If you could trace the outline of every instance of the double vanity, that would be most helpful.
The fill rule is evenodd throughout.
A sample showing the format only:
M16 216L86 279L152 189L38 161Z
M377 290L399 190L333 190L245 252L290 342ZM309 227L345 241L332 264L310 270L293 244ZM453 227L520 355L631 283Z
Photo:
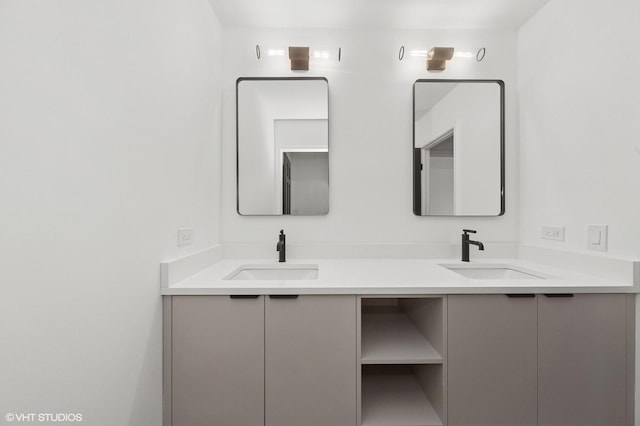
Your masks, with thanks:
M275 260L219 258L215 263L191 275L169 277L185 265L164 264L164 367L165 425L311 426L546 425L633 425L635 294L638 264L630 261L631 281L613 280L521 259L460 261L449 259L290 259L282 263Z
M517 246L504 259L486 259L484 243L470 239L475 230L463 230L461 247L439 243L431 246L353 245L347 247L300 244L288 255L284 231L280 231L276 259L272 244L218 247L162 265L164 330L164 426L632 426L634 422L635 298L640 286L640 262ZM282 223L291 223L287 216L329 215L329 89L326 77L292 78L239 78L236 82L236 210L241 216L283 216ZM410 157L413 214L426 222L430 216L502 216L505 212L505 84L500 80L417 80L413 86L413 135Z

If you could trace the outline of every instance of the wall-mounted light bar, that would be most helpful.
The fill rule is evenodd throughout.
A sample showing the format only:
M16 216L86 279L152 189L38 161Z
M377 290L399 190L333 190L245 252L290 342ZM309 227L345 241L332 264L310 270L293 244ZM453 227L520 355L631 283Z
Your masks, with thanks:
M309 69L309 63L315 61L328 61L341 62L342 48L323 48L303 46L275 47L262 47L256 44L256 56L259 61L264 55L267 57L284 57L288 56L291 62L291 70L296 71L305 71Z
M486 48L460 49L456 49L452 47L434 47L430 49L416 48L407 49L401 45L398 57L401 62L406 57L414 59L421 59L426 61L426 66L428 71L441 71L445 70L447 61L458 59L463 59L470 60L474 59L479 63L486 57Z

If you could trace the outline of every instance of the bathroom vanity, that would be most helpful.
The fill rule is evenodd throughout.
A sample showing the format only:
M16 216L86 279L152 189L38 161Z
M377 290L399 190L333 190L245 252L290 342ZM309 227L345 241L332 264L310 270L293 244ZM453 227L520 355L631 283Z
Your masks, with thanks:
M197 274L164 288L164 425L286 426L501 425L633 425L635 286L520 261L469 263L430 260L348 259L287 262L286 267L270 261L225 259ZM307 279L288 272L277 280L278 270L309 271L315 267L316 277ZM244 270L254 270L255 279L245 279Z

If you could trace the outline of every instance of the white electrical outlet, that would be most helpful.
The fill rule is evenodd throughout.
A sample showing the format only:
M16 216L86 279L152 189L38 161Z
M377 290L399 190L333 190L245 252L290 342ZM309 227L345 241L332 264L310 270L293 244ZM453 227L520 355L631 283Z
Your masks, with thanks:
M542 226L542 238L545 239L559 241L564 241L565 237L565 227L546 226Z
M587 232L587 248L593 250L603 251L607 251L608 247L608 225L589 225Z
M193 243L193 228L179 228L177 232L177 245L180 246L189 245Z

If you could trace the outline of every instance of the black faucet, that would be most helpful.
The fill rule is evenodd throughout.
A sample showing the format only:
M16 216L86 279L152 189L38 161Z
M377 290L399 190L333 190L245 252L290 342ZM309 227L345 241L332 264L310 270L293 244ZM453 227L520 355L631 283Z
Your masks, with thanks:
M286 262L286 235L284 234L284 230L280 230L279 239L278 243L277 244L276 249L279 253L279 262Z
M482 251L484 250L484 246L482 242L470 240L469 233L475 234L478 231L465 229L464 228L462 236L462 259L460 259L464 262L469 262L469 246L472 244L478 246L478 249Z

